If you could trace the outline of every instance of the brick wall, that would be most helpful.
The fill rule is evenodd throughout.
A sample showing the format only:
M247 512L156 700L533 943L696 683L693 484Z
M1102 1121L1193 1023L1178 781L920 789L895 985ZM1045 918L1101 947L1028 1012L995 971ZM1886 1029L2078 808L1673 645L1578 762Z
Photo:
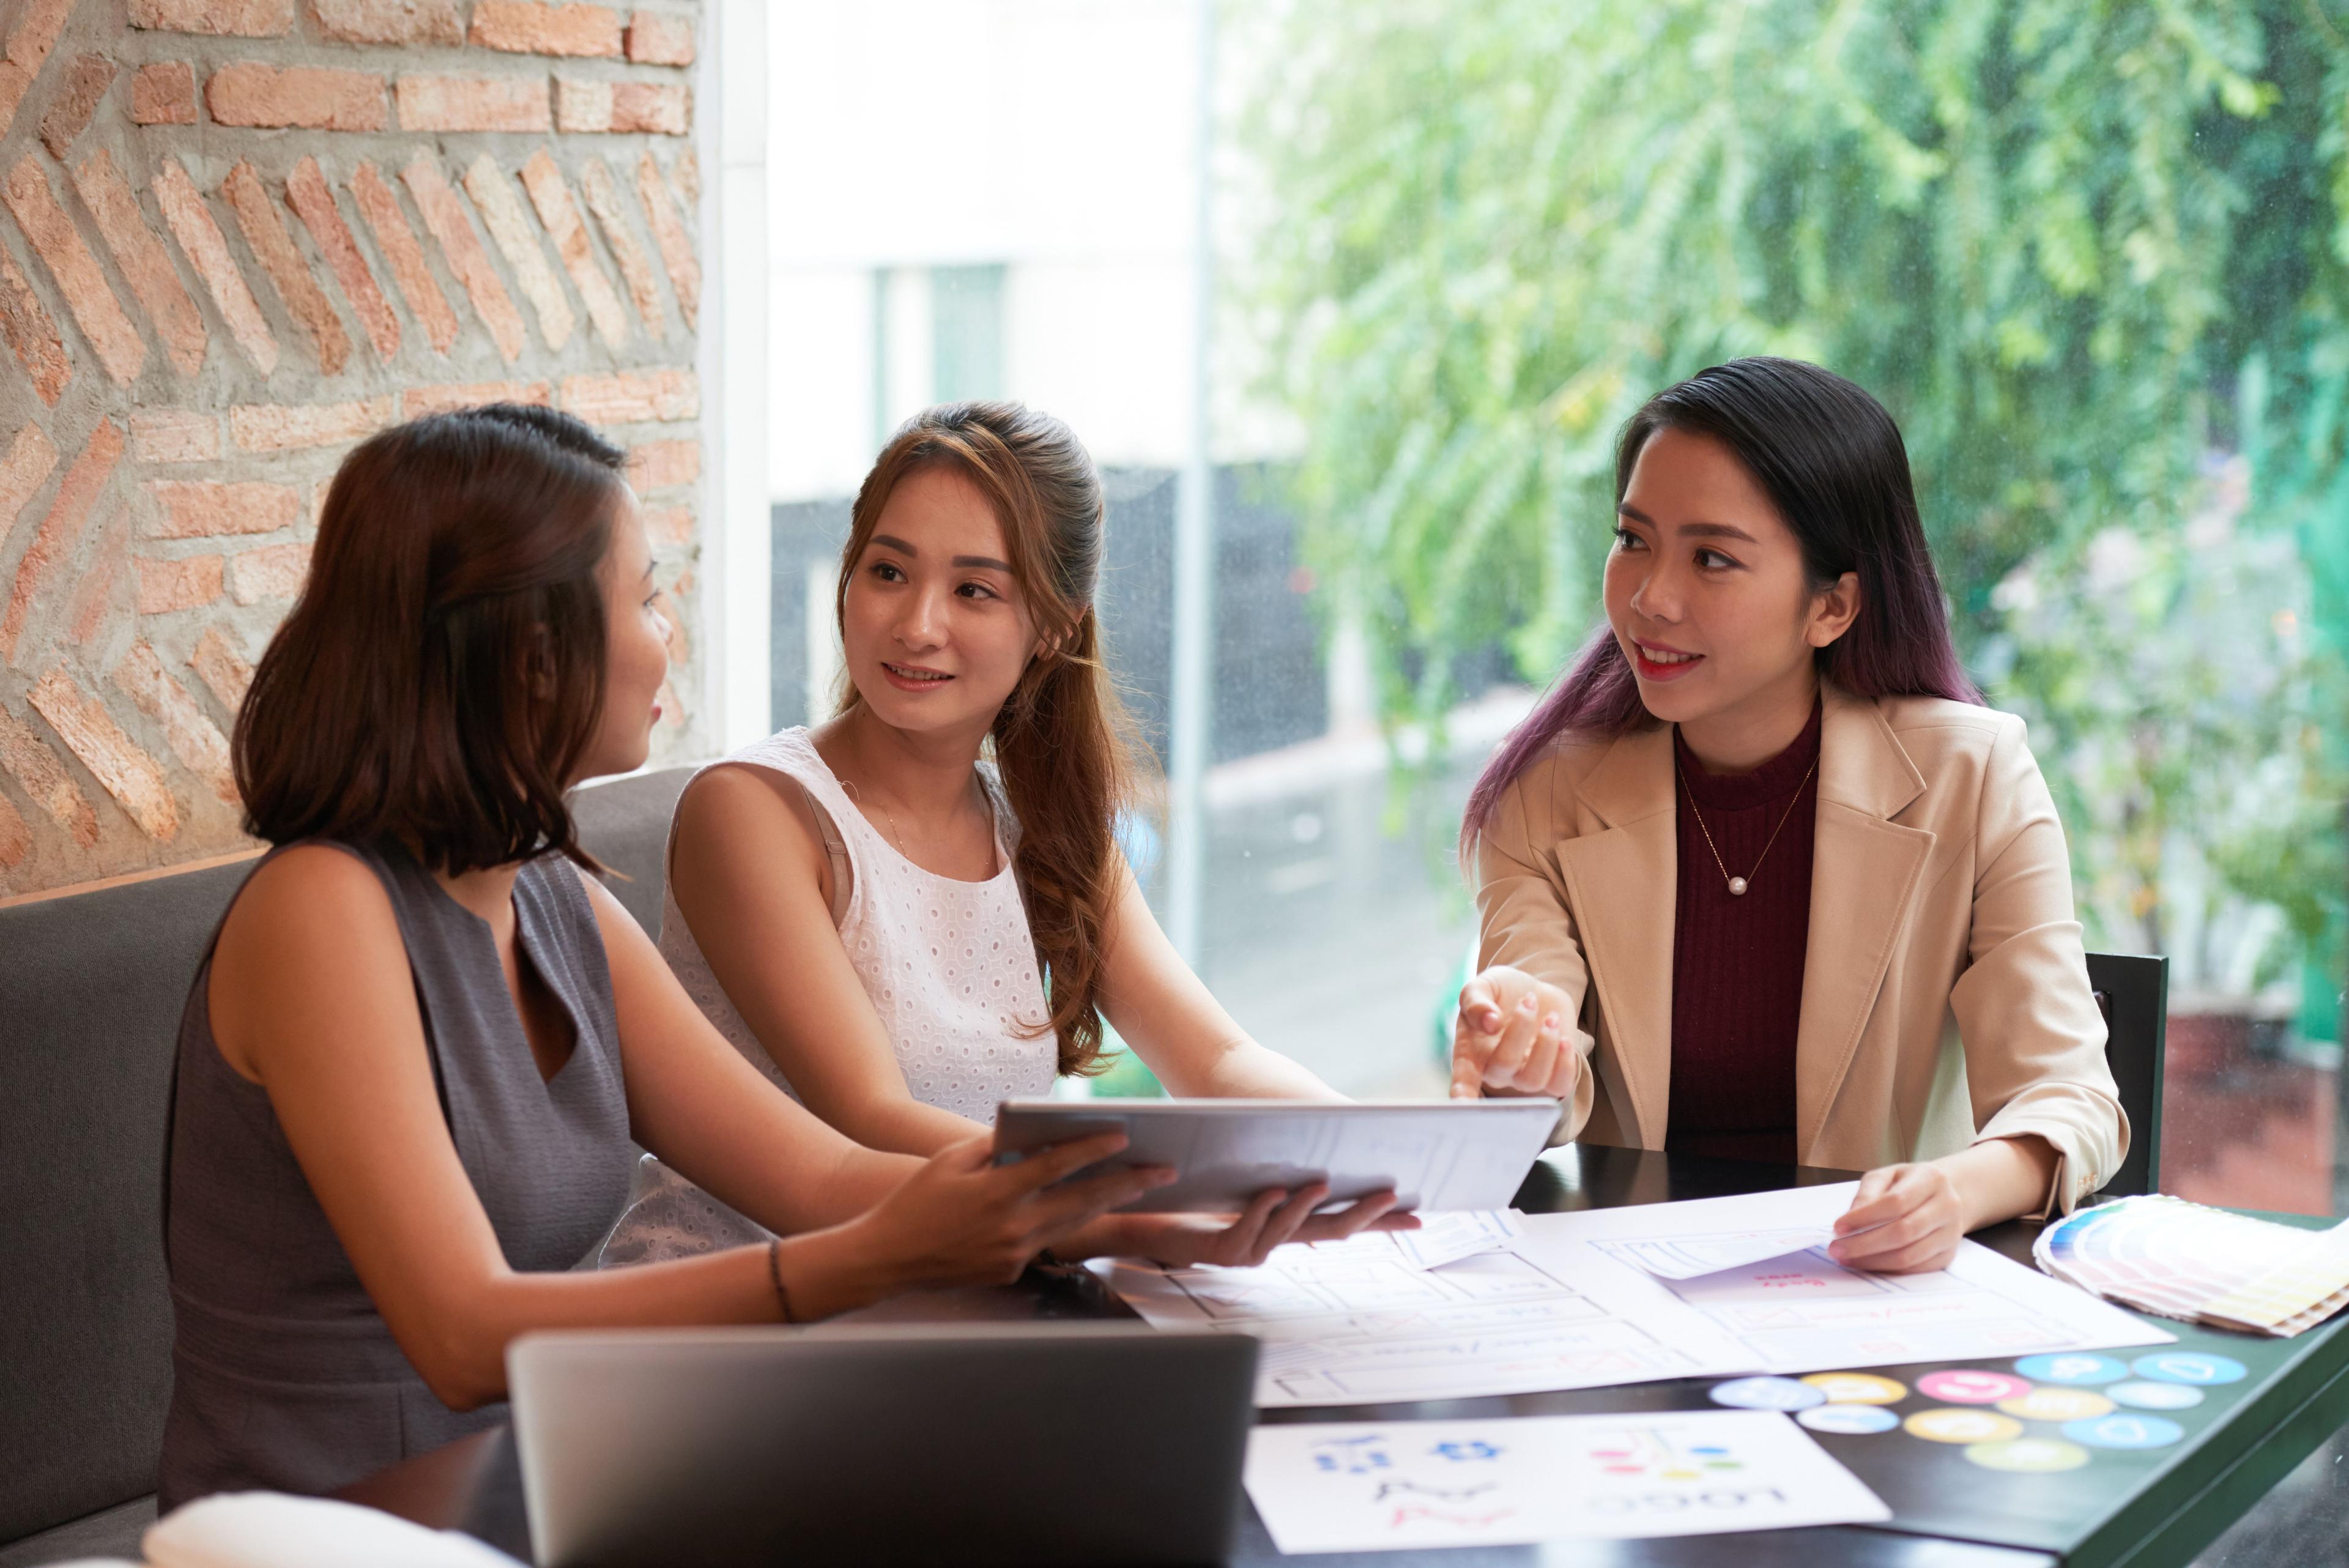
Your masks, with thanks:
M326 480L351 443L402 417L496 398L574 410L629 448L679 629L657 750L677 754L699 741L691 661L702 445L695 353L700 299L691 74L701 16L697 0L658 0L646 7L517 0L0 0L0 897L243 849L225 738L253 663L301 583Z

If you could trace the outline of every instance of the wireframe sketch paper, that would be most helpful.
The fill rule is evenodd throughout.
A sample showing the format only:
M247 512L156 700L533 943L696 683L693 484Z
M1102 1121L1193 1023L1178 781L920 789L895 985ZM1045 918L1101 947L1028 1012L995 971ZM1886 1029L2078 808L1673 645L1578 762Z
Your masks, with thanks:
M1644 1283L1735 1342L1750 1370L1793 1373L1931 1360L1951 1361L2168 1343L2174 1336L2136 1316L1971 1241L1963 1241L1948 1269L1927 1273L1879 1274L1844 1268L1817 1245L1681 1279L1650 1278ZM1697 1257L1727 1254L1746 1239L1826 1229L1850 1205L1856 1182L1661 1205L1528 1217L1519 1248L1543 1266L1578 1280L1578 1248L1628 1267L1663 1246Z
M1278 1547L1285 1553L1524 1543L1573 1538L1626 1539L1884 1521L1891 1516L1883 1502L1785 1417L1775 1412L1707 1411L1535 1417L1480 1421L1257 1426L1251 1435L1245 1472L1247 1489Z
M1262 1268L1166 1268L1128 1260L1100 1267L1108 1283L1153 1324L1247 1332L1260 1339L1257 1402L1264 1407L1328 1406L1575 1389L1680 1377L1816 1371L1927 1360L1949 1361L2168 1343L2173 1336L2086 1293L1967 1242L1948 1271L1882 1276L1842 1268L1819 1249L1785 1252L1679 1279L1653 1276L1637 1260L1661 1255L1705 1262L1765 1237L1819 1232L1849 1205L1853 1184L1569 1214L1520 1216L1509 1244L1422 1268L1396 1232L1277 1251Z
M1392 1233L1397 1248L1411 1265L1424 1272L1481 1253L1509 1249L1522 1231L1521 1218L1513 1210L1484 1210L1424 1215L1420 1230Z
M1731 1233L1706 1236L1651 1238L1622 1243L1614 1253L1656 1277L1672 1280L1690 1279L1827 1245L1833 1239L1832 1227L1806 1227L1744 1234Z
M1698 1314L1664 1299L1665 1323L1640 1321L1661 1293L1636 1272L1594 1253L1577 1277L1522 1253L1523 1236L1507 1251L1483 1251L1429 1270L1416 1267L1396 1234L1371 1233L1340 1242L1281 1249L1261 1268L1166 1268L1122 1260L1103 1271L1108 1283L1154 1325L1244 1331L1260 1339L1257 1402L1263 1407L1327 1406L1590 1387L1705 1374L1741 1359L1740 1347Z

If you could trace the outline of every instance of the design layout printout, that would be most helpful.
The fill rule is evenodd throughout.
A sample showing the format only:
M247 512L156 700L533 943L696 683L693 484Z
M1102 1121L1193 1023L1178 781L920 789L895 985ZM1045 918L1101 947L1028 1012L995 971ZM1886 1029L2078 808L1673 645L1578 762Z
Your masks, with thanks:
M1260 1339L1257 1403L1265 1407L1330 1406L1588 1387L1704 1375L1732 1364L1745 1370L1738 1347L1700 1315L1664 1300L1674 1322L1643 1324L1640 1309L1661 1293L1645 1277L1599 1255L1578 1275L1528 1254L1524 1235L1507 1251L1485 1251L1429 1270L1417 1267L1395 1233L1368 1233L1341 1242L1282 1248L1259 1268L1164 1268L1120 1260L1105 1274L1111 1286L1154 1325L1242 1331Z
M1412 1265L1422 1270L1437 1268L1475 1254L1509 1249L1522 1231L1520 1218L1514 1210L1473 1210L1425 1215L1420 1230L1392 1233L1395 1245Z
M1719 1411L1539 1417L1481 1421L1257 1426L1251 1433L1244 1479L1277 1546L1285 1553L1524 1543L1570 1538L1637 1538L1882 1521L1891 1517L1884 1503L1782 1416L1772 1412Z
M1848 1206L1856 1183L1721 1199L1516 1219L1519 1232L1505 1247L1421 1267L1395 1234L1375 1233L1332 1244L1281 1249L1260 1269L1174 1269L1123 1261L1104 1270L1109 1284L1153 1324L1247 1332L1261 1340L1257 1402L1263 1407L1330 1406L1574 1389L1690 1376L1805 1372L1931 1360L1954 1361L2168 1343L2174 1336L2084 1293L1968 1241L1948 1270L1928 1274L1877 1275L1842 1268L1816 1246L1682 1278L1654 1277L1644 1263L1752 1253L1758 1238L1816 1236Z
M1823 1243L1690 1277L1653 1281L1675 1303L1701 1314L1741 1347L1749 1369L1794 1374L1862 1366L2013 1356L2172 1342L2174 1336L2078 1289L2048 1287L2061 1283L1971 1241L1963 1241L1947 1269L1927 1273L1878 1274L1845 1268L1829 1258ZM1640 1264L1664 1249L1696 1256L1733 1254L1754 1237L1830 1232L1834 1220L1850 1206L1856 1182L1662 1205L1527 1218L1527 1242L1540 1242L1542 1258L1574 1277L1573 1266L1550 1251L1550 1243L1568 1239L1619 1264Z

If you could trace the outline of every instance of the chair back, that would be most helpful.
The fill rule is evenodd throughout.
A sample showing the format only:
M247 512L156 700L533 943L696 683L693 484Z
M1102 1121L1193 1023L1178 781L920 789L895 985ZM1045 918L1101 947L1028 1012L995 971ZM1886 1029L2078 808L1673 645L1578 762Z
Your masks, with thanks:
M2128 1153L2102 1192L2110 1198L2157 1192L2159 1169L2168 957L2094 953L2085 955L2090 982L2107 1026L2106 1058L2132 1132Z
M181 1010L203 947L252 864L242 861L0 909L0 1542L151 1493L171 1383L171 1314L162 1258L160 1199L168 1085Z
M659 933L664 896L667 839L677 802L696 769L687 765L585 785L574 793L571 805L581 843L613 873L602 879L617 899L657 940Z

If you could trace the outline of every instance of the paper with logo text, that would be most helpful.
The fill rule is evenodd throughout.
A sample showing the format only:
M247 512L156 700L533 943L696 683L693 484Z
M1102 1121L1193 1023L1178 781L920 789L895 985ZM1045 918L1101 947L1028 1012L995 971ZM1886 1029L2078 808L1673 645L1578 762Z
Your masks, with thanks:
M1882 1501L1783 1416L1773 1412L1713 1411L1370 1424L1258 1425L1251 1434L1245 1472L1247 1489L1278 1548L1288 1553L1510 1544L1574 1538L1629 1539L1877 1521L1891 1517Z

